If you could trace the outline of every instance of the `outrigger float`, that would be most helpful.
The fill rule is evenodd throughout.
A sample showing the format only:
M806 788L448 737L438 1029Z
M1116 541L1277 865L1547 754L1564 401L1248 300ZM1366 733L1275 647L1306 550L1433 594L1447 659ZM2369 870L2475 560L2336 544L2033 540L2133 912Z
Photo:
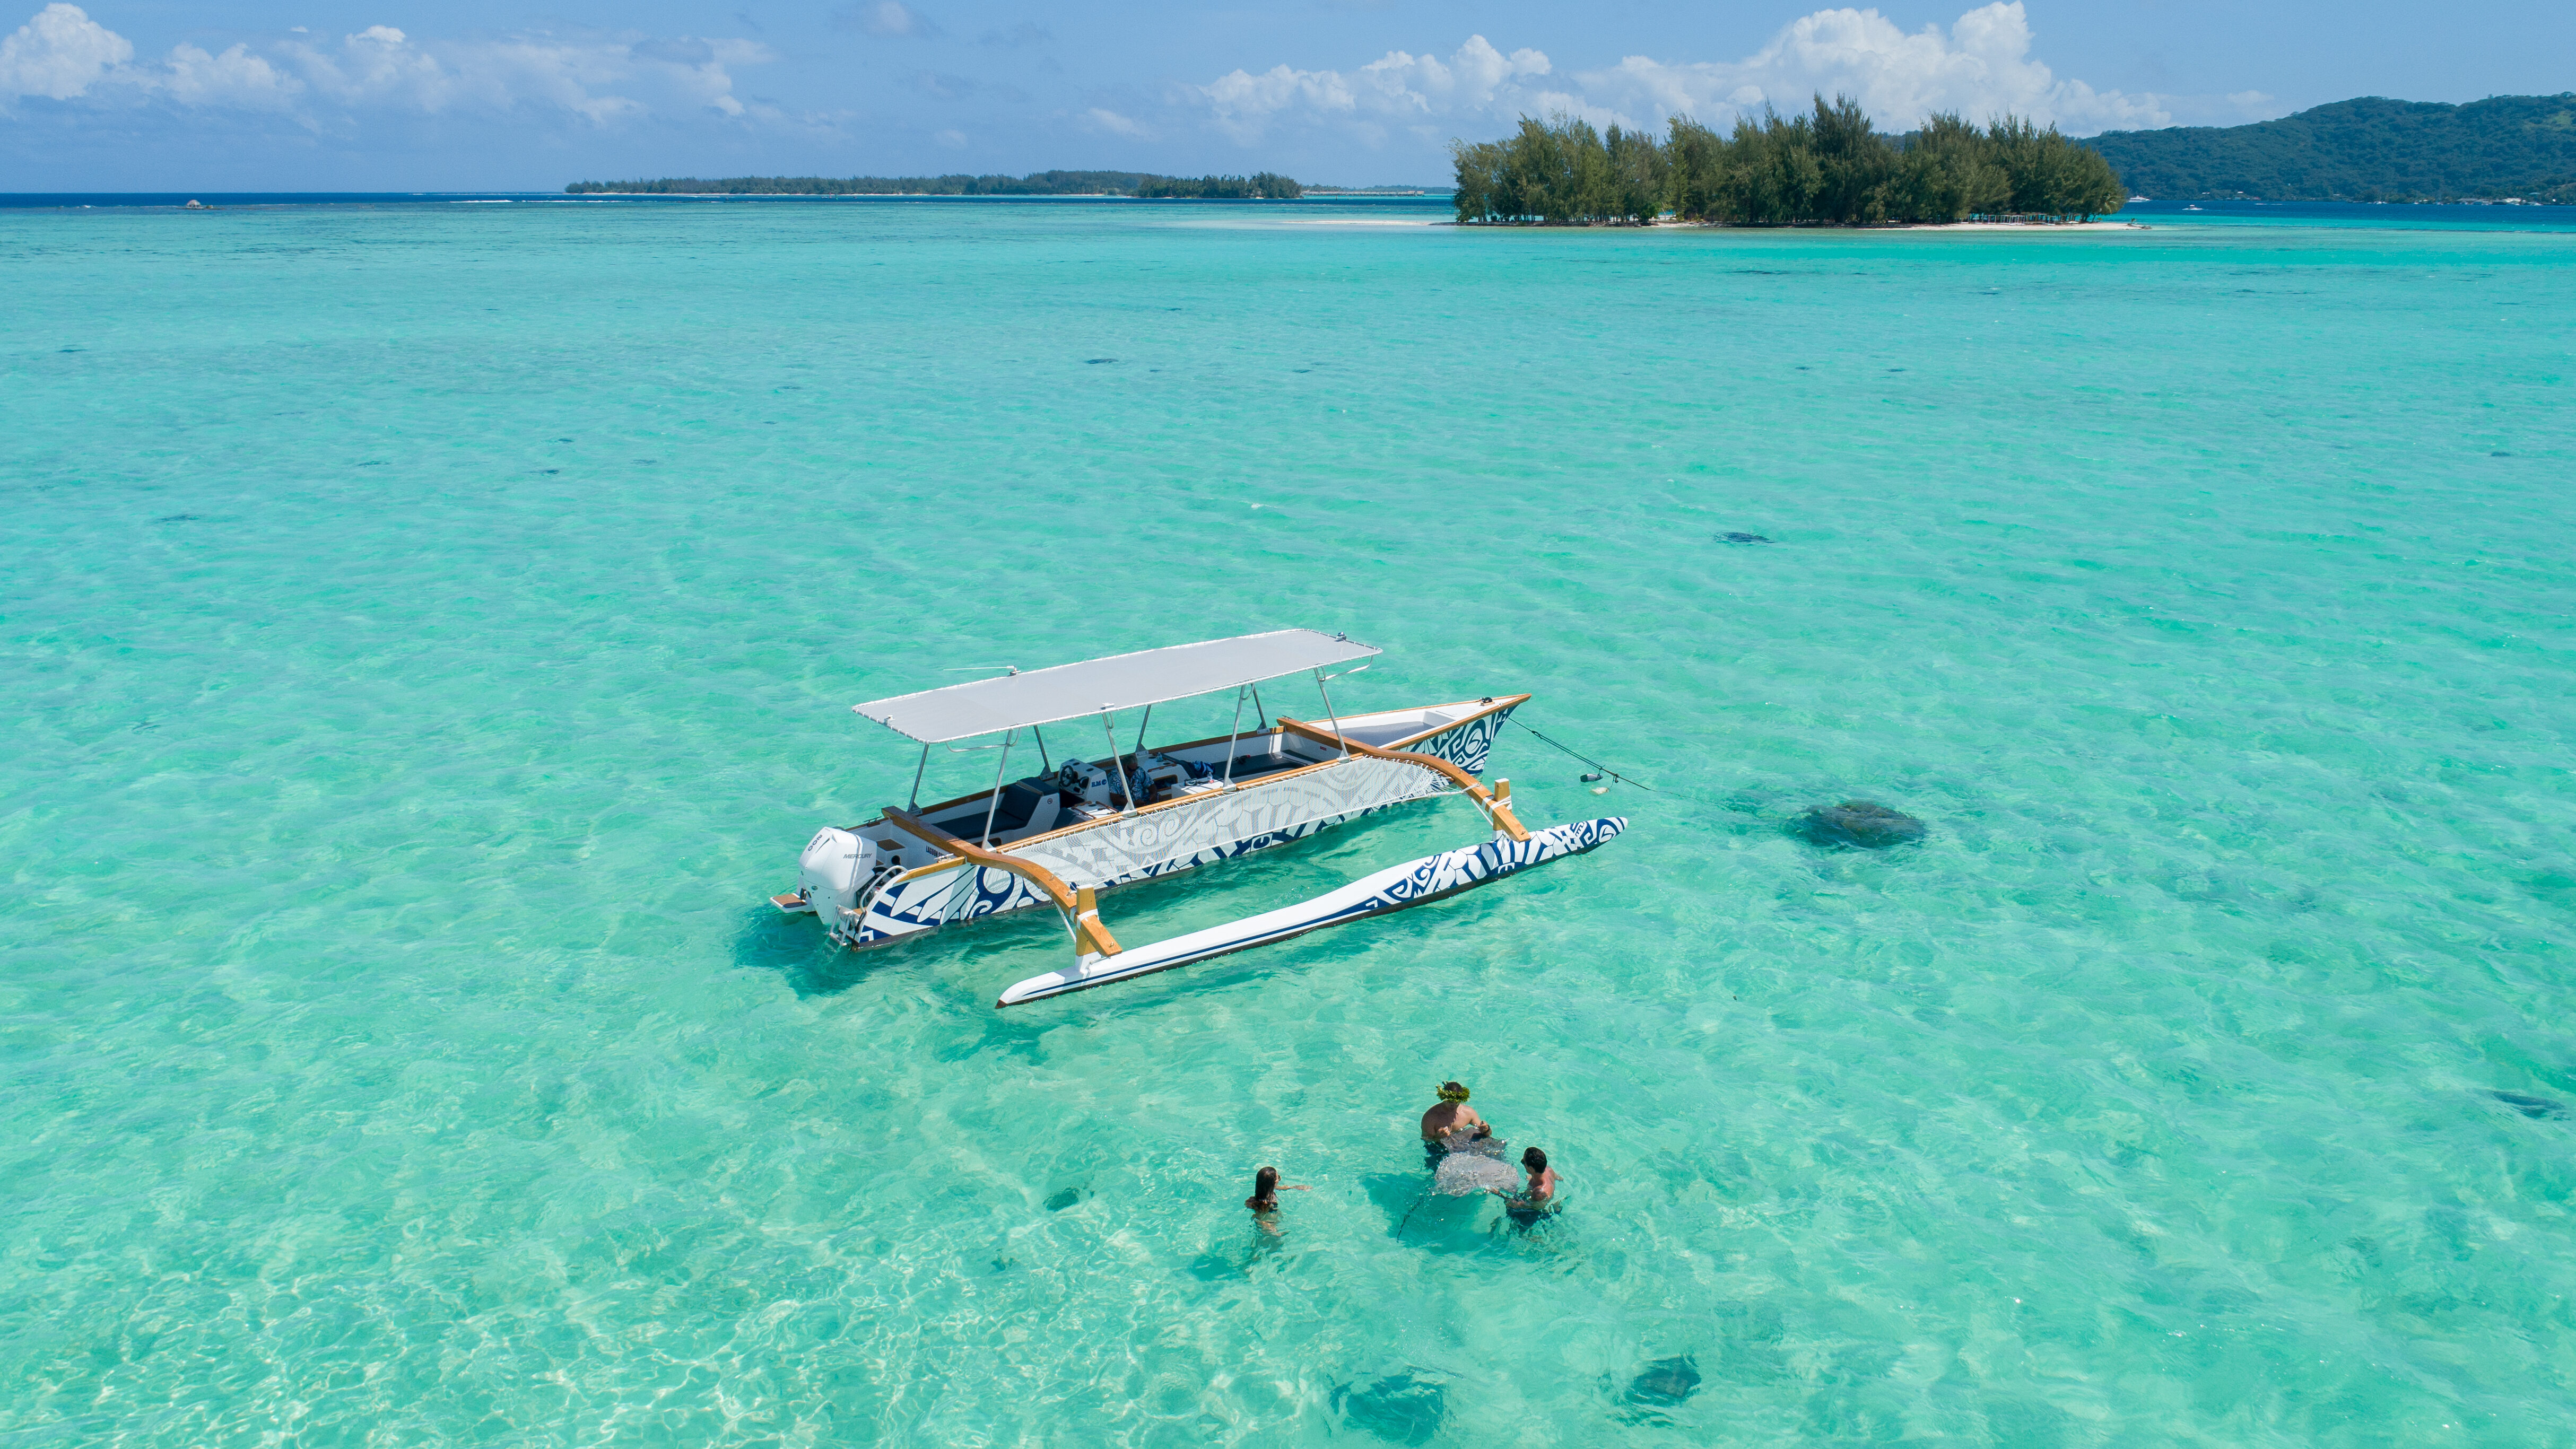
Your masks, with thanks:
M819 915L835 944L864 950L989 916L1052 906L1073 939L1073 965L1008 987L997 1005L1013 1006L1147 974L1442 898L1547 861L1587 851L1625 830L1625 819L1609 817L1529 830L1510 811L1508 780L1489 791L1481 781L1494 739L1526 693L1342 717L1333 709L1326 670L1382 652L1343 635L1296 629L1181 645L1002 676L860 704L854 710L923 745L910 803L856 827L820 829L801 855L799 889L772 899L779 910ZM1471 799L1494 830L1490 839L1374 873L1303 903L1141 947L1122 948L1098 915L1100 893L1279 845L1403 803L1454 794ZM924 806L917 798L932 747L997 734L999 755L992 789ZM1144 743L1155 704L1234 691L1235 727L1229 735L1150 748ZM1266 716L1258 686L1296 674L1314 676L1326 723ZM1042 728L1097 720L1110 753L1053 761ZM1035 747L1042 772L1009 781L1013 752ZM1132 746L1121 750L1114 716L1141 707Z

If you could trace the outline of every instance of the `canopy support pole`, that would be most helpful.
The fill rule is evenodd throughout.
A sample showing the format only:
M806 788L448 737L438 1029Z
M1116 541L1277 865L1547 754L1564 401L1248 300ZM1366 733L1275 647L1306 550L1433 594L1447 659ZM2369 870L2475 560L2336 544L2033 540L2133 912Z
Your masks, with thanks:
M1147 705L1141 720L1134 749L1128 758L1131 773L1123 777L1129 781L1130 809L1140 808L1144 802L1133 788L1133 775L1142 773L1141 755L1143 739L1149 726L1152 706Z
M1337 740L1341 742L1343 758L1348 758L1350 754L1349 742L1342 735L1323 672L1319 667L1315 672L1317 683Z
M1239 687L1232 728L1228 741L1228 755L1223 784L1226 788L1231 789L1231 776L1235 761L1235 745L1240 736L1240 714L1246 690Z
M1107 764L1113 778L1113 801L1127 797L1125 772L1120 766L1119 757L1110 710L1104 708L1101 715L1105 736L1112 749Z
M987 817L979 844L989 848L994 820L997 814L1002 781L1006 773L1008 756L1016 731L1006 731L1006 738L1000 752L995 783L989 800Z
M1043 738L1042 728L1033 726L1032 730L1038 747L1041 753L1042 773L1053 774L1052 767Z
M930 748L929 743L924 743L908 803L907 809L917 809L919 790L926 767L927 759Z

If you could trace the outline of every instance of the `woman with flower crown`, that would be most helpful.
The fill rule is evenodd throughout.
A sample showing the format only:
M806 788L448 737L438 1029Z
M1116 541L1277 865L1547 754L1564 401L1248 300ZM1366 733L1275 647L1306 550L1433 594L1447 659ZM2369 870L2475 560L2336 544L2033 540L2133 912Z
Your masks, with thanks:
M1491 1130L1468 1104L1470 1090L1456 1081L1447 1081L1438 1088L1438 1102L1423 1114L1420 1127L1427 1164L1436 1166L1455 1134L1461 1142L1478 1137L1480 1130L1489 1136Z

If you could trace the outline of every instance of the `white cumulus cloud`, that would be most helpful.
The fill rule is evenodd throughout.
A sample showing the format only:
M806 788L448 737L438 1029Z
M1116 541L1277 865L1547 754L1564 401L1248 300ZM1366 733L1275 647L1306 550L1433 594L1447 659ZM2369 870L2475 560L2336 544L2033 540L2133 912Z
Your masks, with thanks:
M50 3L0 44L0 103L27 95L63 100L79 96L133 57L132 43L91 20L81 8L65 3Z
M528 32L465 41L421 40L389 25L373 25L330 42L297 30L263 51L243 42L214 53L183 41L159 61L135 64L132 44L67 3L52 3L0 44L0 104L30 97L104 107L161 103L185 108L287 112L306 125L349 122L370 113L510 115L551 111L601 126L653 113L745 116L749 109L733 92L733 68L775 58L757 42L738 39L646 38Z
M218 54L184 43L174 47L166 63L166 71L159 79L161 89L174 100L186 105L220 105L269 110L285 110L306 86L238 43Z
M1130 138L1148 138L1151 133L1146 127L1136 120L1111 110L1094 107L1083 114L1083 122L1091 129Z
M1910 34L1873 9L1823 9L1790 23L1756 54L1736 62L1667 63L1639 55L1580 78L1588 91L1665 115L1685 113L1717 120L1770 104L1785 112L1805 107L1813 95L1851 94L1887 129L1906 129L1934 111L1956 111L1979 122L2007 112L2076 132L2170 124L2171 117L2159 98L2096 90L2079 80L2062 80L2030 54L2035 38L2020 0L1998 1L1962 14L1946 31L1936 24Z
M942 33L939 27L921 12L897 0L875 0L877 2L855 5L837 13L835 23L844 29L856 29L868 34L888 38L930 38Z
M1343 128L1374 145L1399 127L1428 140L1507 124L1520 115L1574 114L1600 124L1649 125L1683 113L1719 127L1770 104L1785 112L1803 109L1814 94L1856 96L1885 130L1907 130L1932 111L1955 110L1978 122L2008 112L2077 133L2172 124L2165 97L2096 90L2080 80L2062 79L2032 55L2034 36L2021 0L1999 0L1961 14L1953 24L1907 32L1874 9L1819 9L1787 25L1754 54L1732 62L1670 62L1633 55L1608 68L1565 75L1536 49L1505 53L1477 34L1447 58L1396 51L1351 70L1238 70L1185 94L1227 134L1248 145L1283 123Z
M352 109L379 107L433 114L455 111L498 113L524 109L563 111L601 125L651 112L705 109L740 117L747 109L733 93L732 67L770 60L766 47L747 40L667 39L613 40L534 33L465 42L421 42L394 27L378 25L345 37L337 47L290 41L282 52L316 92Z
M1553 70L1547 56L1532 48L1503 54L1481 35L1473 35L1447 59L1397 50L1352 71L1293 69L1283 64L1256 75L1240 68L1205 86L1191 88L1191 95L1213 113L1218 125L1236 139L1250 145L1276 121L1342 121L1376 138L1392 126L1418 127L1421 123L1451 116L1509 112L1515 108L1581 109L1578 100L1532 85Z

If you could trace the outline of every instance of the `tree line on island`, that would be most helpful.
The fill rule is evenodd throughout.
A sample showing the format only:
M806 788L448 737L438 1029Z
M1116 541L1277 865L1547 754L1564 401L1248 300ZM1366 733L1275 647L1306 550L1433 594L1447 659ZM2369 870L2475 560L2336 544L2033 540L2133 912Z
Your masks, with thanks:
M1248 176L1169 177L1150 173L1052 170L1020 177L953 175L930 177L801 177L669 178L615 182L580 181L565 187L567 194L802 196L913 195L928 196L1003 196L1104 195L1178 199L1297 199L1305 190L1292 178L1265 171Z
M1725 135L1686 117L1674 117L1664 138L1612 125L1605 134L1578 117L1522 118L1516 134L1495 142L1453 142L1457 219L1463 224L1581 225L1644 224L1666 215L1682 221L1743 225L1943 224L1988 217L2086 218L2119 210L2127 193L2102 155L2048 128L2009 115L1980 128L1953 113L1933 114L1915 131L1895 138L1879 132L1855 100L1817 98L1811 115L1743 117Z

